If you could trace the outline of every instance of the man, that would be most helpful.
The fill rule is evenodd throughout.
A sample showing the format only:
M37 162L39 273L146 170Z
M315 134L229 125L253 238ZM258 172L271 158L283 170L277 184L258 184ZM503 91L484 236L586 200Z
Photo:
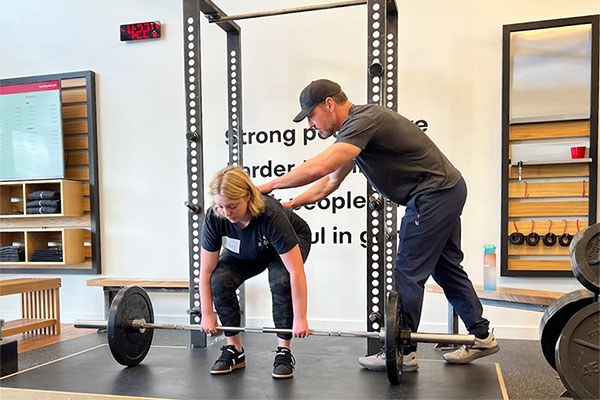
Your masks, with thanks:
M306 191L284 205L293 208L319 201L337 189L356 163L371 185L391 201L407 207L401 222L395 272L395 286L401 297L404 323L410 331L417 331L421 316L425 282L431 276L444 289L445 295L465 324L469 332L477 337L474 344L443 355L448 363L465 364L481 357L496 353L499 349L493 333L489 332L489 321L482 316L483 310L472 284L461 265L463 258L460 242L461 234L460 218L467 194L466 184L461 174L429 138L412 122L395 112L378 105L353 105L338 84L326 79L319 79L312 82L301 91L300 98L301 110L293 120L298 123L307 117L310 128L317 129L322 138L335 137L335 142L319 154L284 175L259 186L260 192L269 193L273 190L303 186L315 182ZM359 359L360 366L374 370L385 370L385 352ZM414 371L418 370L417 345L405 347L403 371Z

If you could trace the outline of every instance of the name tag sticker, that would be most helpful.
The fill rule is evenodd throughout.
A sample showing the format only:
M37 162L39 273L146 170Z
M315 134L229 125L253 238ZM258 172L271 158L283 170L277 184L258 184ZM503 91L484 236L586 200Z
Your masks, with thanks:
M240 240L238 239L227 237L223 237L222 239L223 243L223 247L232 252L239 254L240 246Z

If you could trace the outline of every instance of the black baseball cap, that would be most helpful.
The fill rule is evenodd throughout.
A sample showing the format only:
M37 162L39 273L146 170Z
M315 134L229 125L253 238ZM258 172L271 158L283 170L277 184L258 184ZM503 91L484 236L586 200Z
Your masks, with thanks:
M312 82L304 88L300 94L299 99L301 110L293 120L295 122L300 122L311 113L315 106L326 99L328 97L334 96L342 91L340 85L332 81L325 79L319 79Z

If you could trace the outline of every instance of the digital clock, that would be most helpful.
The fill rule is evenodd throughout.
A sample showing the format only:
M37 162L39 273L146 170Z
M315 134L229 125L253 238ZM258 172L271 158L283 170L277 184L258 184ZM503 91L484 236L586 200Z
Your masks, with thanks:
M137 41L151 39L156 39L161 37L161 25L159 21L153 21L149 22L144 22L125 24L120 25L120 41Z

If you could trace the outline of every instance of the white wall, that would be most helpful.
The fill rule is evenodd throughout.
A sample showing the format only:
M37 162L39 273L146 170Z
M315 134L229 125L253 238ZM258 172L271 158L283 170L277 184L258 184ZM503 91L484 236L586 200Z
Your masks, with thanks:
M92 69L97 73L97 99L103 276L188 278L187 212L183 204L187 196L183 52L181 4L174 0L85 2L70 0L12 2L0 0L0 78L6 78ZM501 49L503 24L599 13L597 0L570 2L547 0L487 2L456 0L452 2L399 0L399 112L412 119L424 119L430 124L427 132L462 172L469 186L469 196L463 216L464 266L475 283L482 282L482 244L500 242L501 120ZM299 91L313 78L328 77L339 82L355 104L366 102L366 14L363 6L341 9L238 21L242 28L243 122L245 131L295 129L296 146L288 147L281 143L246 145L244 153L245 165L264 165L267 161L296 164L330 144L317 139L304 146L300 141L305 125L292 123ZM365 253L357 237L365 229L364 209L332 212L327 210L300 211L313 227L352 232L354 243L342 245L315 244L307 263L310 296L309 318L313 328L365 329ZM202 49L205 181L227 162L227 149L224 142L226 119L225 34L202 19ZM63 321L104 317L101 289L84 286L90 275L58 275L62 278L61 307ZM540 313L485 307L485 312L499 336L537 339ZM250 325L270 325L270 300L265 276L260 276L247 283L247 318ZM121 43L118 34L119 23L161 20L164 35L160 40L141 43ZM185 321L189 298L183 294L152 294L157 318L163 321ZM222 0L216 2L228 15L320 3L313 1L244 1ZM574 278L513 278L499 277L499 285L563 291L581 288ZM445 331L446 305L441 295L426 295L421 331ZM364 194L364 179L356 173L336 193L341 196L348 192L354 197ZM0 298L2 315L10 318L18 312L17 297ZM275 195L285 199L295 191L279 191ZM43 27L41 34L33 34L31 27ZM2 280L18 276L4 274ZM256 184L266 180L257 176Z

